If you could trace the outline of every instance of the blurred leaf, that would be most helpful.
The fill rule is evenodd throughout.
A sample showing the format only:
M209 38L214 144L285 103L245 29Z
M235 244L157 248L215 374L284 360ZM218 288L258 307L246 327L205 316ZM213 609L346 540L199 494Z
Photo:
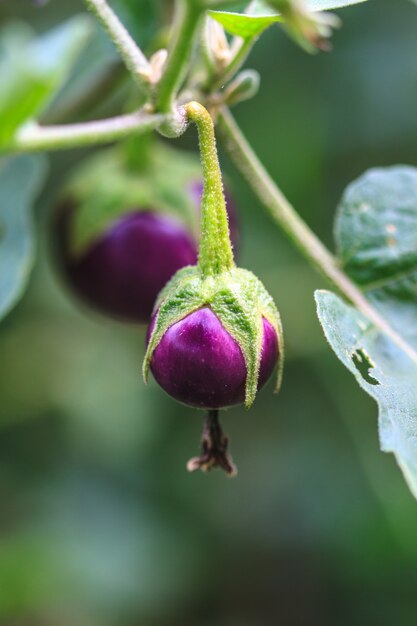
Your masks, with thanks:
M20 125L40 112L45 105L66 79L71 68L90 33L90 19L86 16L77 16L39 38L22 39L22 32L13 27L16 34L16 42L13 41L13 32L5 35L7 45L2 45L2 54L0 60L0 146L5 146Z
M283 17L264 0L258 0L258 2L252 3L250 10L251 14L242 14L233 12L217 11L209 11L209 15L223 26L228 33L247 39L252 39L258 36L272 24L283 21ZM306 7L312 11L318 11L330 9L335 9L367 1L365 0L307 0Z
M353 307L347 305L339 298L329 292L316 292L319 317L329 342L338 357L355 376L359 383L379 404L379 433L382 450L394 453L413 493L417 498L417 169L403 166L389 168L370 170L348 187L340 205L336 231L339 259L347 274L360 285L372 305L384 321L378 326Z
M32 219L30 213L31 207L46 173L46 162L43 156L20 156L10 159L0 161L0 312L0 318L4 316L14 305L20 297L28 280L28 276L32 266L34 254Z

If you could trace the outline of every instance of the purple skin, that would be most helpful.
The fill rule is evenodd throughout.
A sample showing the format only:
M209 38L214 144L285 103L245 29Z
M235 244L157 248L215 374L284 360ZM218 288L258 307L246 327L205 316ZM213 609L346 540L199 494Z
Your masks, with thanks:
M190 314L168 329L153 353L150 368L157 382L172 397L185 404L200 408L217 409L243 403L245 398L246 366L242 352L238 344L225 329L217 317L210 308L205 307ZM263 317L263 337L258 389L262 387L270 377L278 359L278 342L275 328ZM156 320L154 315L148 333L148 340Z
M147 323L150 319L155 301L159 292L175 273L184 266L196 264L197 258L197 242L184 224L169 215L146 210L128 212L111 225L80 257L71 257L69 237L71 217L75 208L67 204L60 207L57 225L58 238L57 255L70 284L86 303L103 313L127 322L138 323ZM228 200L232 240L236 242L238 234L233 204ZM198 180L189 191L199 208L202 189L202 185Z
M111 228L94 243L83 256L72 261L68 254L65 259L65 272L71 284L77 292L88 304L106 314L130 322L147 322L150 318L154 303L160 290L178 269L196 262L196 247L192 237L181 223L169 216L149 211L136 211L125 215L111 226Z

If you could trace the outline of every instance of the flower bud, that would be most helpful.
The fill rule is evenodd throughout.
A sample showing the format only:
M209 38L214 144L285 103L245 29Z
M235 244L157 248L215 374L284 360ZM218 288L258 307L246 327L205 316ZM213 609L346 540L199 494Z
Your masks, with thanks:
M268 4L279 11L284 19L283 26L290 36L303 48L308 52L314 52L318 50L327 51L331 49L331 45L329 39L332 34L332 30L339 27L341 22L338 16L327 12L313 11L309 9L305 0L268 0Z
M235 105L240 102L247 100L255 96L259 90L260 78L259 73L255 70L244 70L239 73L226 89L224 95L224 102L231 106Z

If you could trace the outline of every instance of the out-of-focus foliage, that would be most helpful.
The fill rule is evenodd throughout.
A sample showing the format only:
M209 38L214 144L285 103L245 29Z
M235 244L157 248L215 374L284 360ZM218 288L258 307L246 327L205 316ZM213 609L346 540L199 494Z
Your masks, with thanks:
M35 209L40 254L28 293L0 327L0 622L8 626L272 626L347 626L365 622L369 626L415 626L417 581L416 506L390 455L379 454L376 432L376 407L329 350L314 312L313 289L326 286L274 228L256 200L222 157L241 211L243 266L255 271L280 303L288 355L282 393L275 398L270 387L261 392L250 412L236 407L223 417L240 475L230 482L219 473L188 476L184 462L196 452L202 421L197 412L174 403L151 383L146 389L139 378L145 331L121 326L90 315L70 300L54 270L48 236L53 205L72 166L81 164L86 152L55 153L48 185ZM417 12L412 2L380 0L344 10L342 29L335 35L333 53L310 57L275 32L267 32L248 63L263 76L259 96L236 109L236 116L265 164L309 224L332 246L333 212L344 186L371 166L417 162L416 70L417 64ZM19 15L41 32L81 9L81 2L50 2L39 8L26 0L0 1L0 16L4 23ZM195 133L188 133L178 145L196 150ZM94 107L115 108L114 99L101 97ZM115 53L103 40L103 44L112 60Z
M90 31L90 18L86 16L77 16L51 31L42 37L34 37L29 28L17 22L0 33L0 146L6 146L18 127L26 121L37 115L63 83L86 40Z
M0 276L0 319L9 311L16 302L26 286L34 258L33 228L31 212L32 204L38 193L46 175L46 158L42 156L24 156L8 159L1 159L0 164L0 267L4 268Z

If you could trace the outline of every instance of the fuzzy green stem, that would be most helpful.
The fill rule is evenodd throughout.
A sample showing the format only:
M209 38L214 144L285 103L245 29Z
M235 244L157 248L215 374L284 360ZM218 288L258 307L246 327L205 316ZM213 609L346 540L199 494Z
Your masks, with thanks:
M176 11L176 23L174 32L173 41L166 65L163 75L157 87L155 102L155 109L164 113L169 113L173 108L175 99L180 88L186 73L192 52L194 42L200 19L205 6L196 0L177 0Z
M112 118L82 123L51 126L41 126L34 124L23 126L18 132L10 145L6 146L5 151L10 152L26 152L63 149L102 144L127 137L135 133L139 134L151 131L163 122L165 118L163 115L155 115L140 111L135 113Z
M198 264L201 271L204 276L216 275L223 271L231 269L234 265L232 248L230 240L227 214L220 167L217 153L213 122L209 113L202 105L196 102L191 102L184 106L189 120L196 123L198 131L204 184L203 188L201 218L201 235Z
M109 37L115 45L127 68L136 80L136 81L142 85L146 84L146 78L150 72L150 65L145 56L124 26L105 0L85 0L87 7L96 17L106 31Z

